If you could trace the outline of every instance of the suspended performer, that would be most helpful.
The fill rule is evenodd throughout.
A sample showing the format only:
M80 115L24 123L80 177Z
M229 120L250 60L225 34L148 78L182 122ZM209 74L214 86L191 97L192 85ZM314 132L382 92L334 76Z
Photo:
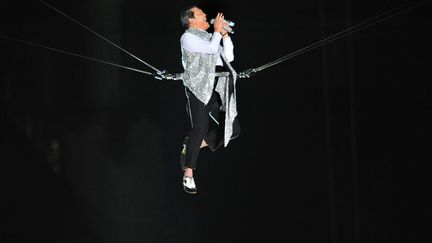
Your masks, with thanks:
M196 193L197 191L193 175L196 168L200 148L209 147L213 152L223 144L226 147L231 139L238 137L240 133L240 127L237 119L236 98L236 78L248 78L258 72L329 43L370 26L418 7L428 4L432 0L427 0L417 3L404 4L339 32L259 67L251 68L237 74L230 63L234 60L233 50L234 46L228 33L233 34L231 27L234 23L224 19L223 13L219 13L209 22L213 25L214 33L206 32L210 26L203 11L195 5L185 9L181 13L181 23L186 30L180 40L184 73L178 74L167 73L152 66L76 20L70 17L58 9L41 0L40 2L74 22L126 53L155 71L150 72L98 59L67 51L0 34L0 39L3 39L78 57L89 60L149 75L160 80L183 80L187 103L187 113L191 123L191 128L184 140L180 161L183 172L183 186L185 191L189 193Z
M200 148L209 147L213 152L223 145L227 146L230 140L239 136L240 128L237 117L236 98L236 83L237 73L230 64L234 59L234 46L229 34L230 27L228 21L224 19L223 13L218 13L212 22L214 33L207 32L210 26L205 14L198 6L194 5L181 10L181 23L185 30L180 39L181 51L182 55L181 59L184 70L182 77L185 92L187 116L190 121L190 129L184 140L180 159L183 172L182 186L186 192L193 194L197 193L197 187L193 175L195 169L196 171Z

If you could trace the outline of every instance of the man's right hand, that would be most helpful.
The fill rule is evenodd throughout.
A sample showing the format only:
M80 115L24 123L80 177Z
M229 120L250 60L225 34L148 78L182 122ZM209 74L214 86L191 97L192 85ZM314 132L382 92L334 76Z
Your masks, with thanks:
M218 32L222 34L223 36L227 31L223 28L229 24L225 21L224 22L224 17L222 13L218 13L215 19L213 24L214 32Z

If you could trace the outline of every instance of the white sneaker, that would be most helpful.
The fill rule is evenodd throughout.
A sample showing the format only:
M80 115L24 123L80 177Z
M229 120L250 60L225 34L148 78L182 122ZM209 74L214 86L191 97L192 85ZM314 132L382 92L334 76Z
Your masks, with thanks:
M184 190L188 193L193 194L197 193L196 184L195 186L194 178L192 177L187 176L183 176L183 184Z

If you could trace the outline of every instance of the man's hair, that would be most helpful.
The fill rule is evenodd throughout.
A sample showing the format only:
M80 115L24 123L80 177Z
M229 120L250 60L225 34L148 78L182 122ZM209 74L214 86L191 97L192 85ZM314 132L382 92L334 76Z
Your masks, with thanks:
M184 29L188 29L189 27L189 20L190 18L194 18L194 11L193 13L192 8L196 7L196 5L190 5L182 10L180 16L181 23Z

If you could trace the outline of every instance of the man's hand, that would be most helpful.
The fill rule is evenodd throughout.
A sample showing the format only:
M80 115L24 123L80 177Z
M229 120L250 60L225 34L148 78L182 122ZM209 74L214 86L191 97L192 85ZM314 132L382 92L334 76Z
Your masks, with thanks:
M215 32L217 32L222 33L220 34L224 36L228 33L227 32L224 27L228 25L229 24L225 21L224 20L224 15L222 13L218 13L214 21L213 26Z

